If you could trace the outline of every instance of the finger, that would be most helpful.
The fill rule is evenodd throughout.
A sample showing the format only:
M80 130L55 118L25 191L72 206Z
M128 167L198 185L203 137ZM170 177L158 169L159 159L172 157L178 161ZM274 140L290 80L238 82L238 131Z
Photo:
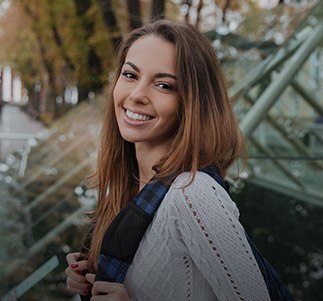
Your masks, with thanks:
M69 267L65 269L65 273L67 276L68 277L80 283L84 283L88 281L86 280L85 276L81 275L81 273L80 271L76 271L76 270Z
M88 294L88 290L85 290L79 289L72 287L67 284L67 290L70 292L75 294L86 295Z
M73 287L73 288L82 290L85 291L83 290L87 290L92 286L91 284L87 282L85 283L81 283L76 281L69 277L66 279L66 283L70 286L68 287Z
M111 294L119 292L123 289L119 286L123 286L121 284L109 282L103 281L97 281L93 284L92 291L92 295L97 295L101 293L107 293Z
M94 284L95 280L95 274L89 273L88 272L85 276L86 279L89 283Z
M82 261L77 261L73 263L70 264L70 267L73 269L81 271L86 270L88 267L88 261L86 260L80 260Z
M117 299L115 295L102 295L100 296L92 296L90 300L91 301L113 301L120 300L122 299Z
M76 262L80 256L82 254L78 252L74 252L76 253L70 253L66 255L66 258L67 262L69 265Z

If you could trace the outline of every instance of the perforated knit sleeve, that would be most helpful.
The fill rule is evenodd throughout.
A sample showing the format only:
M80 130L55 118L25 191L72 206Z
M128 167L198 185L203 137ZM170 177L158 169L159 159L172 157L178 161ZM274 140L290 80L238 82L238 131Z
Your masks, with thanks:
M173 208L177 217L176 225L179 236L186 248L189 257L190 256L197 267L208 282L219 300L236 300L255 301L270 300L266 286L251 249L245 236L243 227L239 222L239 212L235 204L227 193L216 181L206 174L201 172L197 172L195 179L188 187L171 192L173 196L172 203ZM177 187L187 182L190 173L182 173L175 181L173 185Z

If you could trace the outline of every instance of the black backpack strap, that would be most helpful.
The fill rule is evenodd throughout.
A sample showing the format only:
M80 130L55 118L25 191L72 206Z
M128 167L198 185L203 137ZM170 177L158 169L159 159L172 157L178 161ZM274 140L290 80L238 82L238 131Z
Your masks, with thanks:
M257 262L266 284L271 300L277 300L292 301L294 300L290 293L286 287L279 278L278 274L274 268L270 264L261 254L258 249L249 237L245 231L246 238L252 250L254 256Z

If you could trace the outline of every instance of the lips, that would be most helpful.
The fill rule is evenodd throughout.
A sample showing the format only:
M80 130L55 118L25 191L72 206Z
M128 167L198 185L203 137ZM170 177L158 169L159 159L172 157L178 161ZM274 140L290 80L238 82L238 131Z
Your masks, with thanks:
M127 111L133 114L139 114L137 115L147 116L152 119L153 118L154 118L156 117L152 115L139 110L133 109L134 110L127 108L123 107L123 108L125 112Z
M131 119L135 121L147 121L152 119L153 118L146 115L142 115L135 113L132 112L128 110L126 112L127 117L129 117Z
M130 118L126 113L126 109L122 110L123 120L126 125L132 127L140 127L148 125L154 120L155 120L155 117L152 118L147 120L137 120ZM146 115L149 116L151 115Z

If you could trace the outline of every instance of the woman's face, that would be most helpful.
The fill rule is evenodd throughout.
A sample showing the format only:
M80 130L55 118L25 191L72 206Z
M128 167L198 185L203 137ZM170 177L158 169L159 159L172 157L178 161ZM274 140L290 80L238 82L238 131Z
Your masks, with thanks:
M179 107L178 93L176 88L175 51L174 45L154 35L148 35L140 38L132 44L128 52L118 80L113 92L115 111L119 129L123 138L128 141L136 143L141 142L145 142L152 146L165 144L172 136L177 125L177 114Z

